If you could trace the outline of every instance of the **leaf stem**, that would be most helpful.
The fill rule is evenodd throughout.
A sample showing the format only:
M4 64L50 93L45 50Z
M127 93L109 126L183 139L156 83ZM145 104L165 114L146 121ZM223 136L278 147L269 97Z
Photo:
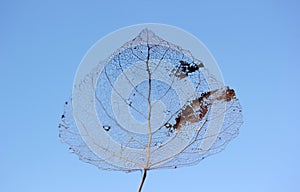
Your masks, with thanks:
M143 172L143 174L141 182L139 187L138 192L141 192L142 188L146 178L147 174L147 169L144 169Z

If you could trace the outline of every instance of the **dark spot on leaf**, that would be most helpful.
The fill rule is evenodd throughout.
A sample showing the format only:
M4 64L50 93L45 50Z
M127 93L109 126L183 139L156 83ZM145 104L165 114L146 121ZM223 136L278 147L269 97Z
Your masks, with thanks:
M169 123L165 123L164 126L169 129L170 128L173 126Z
M73 148L69 147L69 152L71 153L75 153L75 150Z
M104 125L103 128L105 131L108 131L112 128L110 126L106 125Z
M194 63L189 63L185 61L180 60L180 62L179 60L180 64L179 69L184 73L186 74L184 75L187 75L196 71L200 68L199 67L203 65L202 63L198 65Z
M178 129L179 127L180 120L181 118L181 114L179 114L175 119L176 122L173 127L174 129Z

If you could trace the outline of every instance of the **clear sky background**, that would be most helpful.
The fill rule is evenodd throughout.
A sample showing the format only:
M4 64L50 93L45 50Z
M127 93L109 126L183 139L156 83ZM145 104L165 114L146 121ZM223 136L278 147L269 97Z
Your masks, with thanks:
M243 108L244 123L237 138L231 142L223 152L206 159L196 166L170 170L149 171L143 192L165 191L180 192L184 191L237 192L279 192L286 191L293 192L300 191L300 113L299 92L300 74L300 5L297 0L249 1L194 1L190 0L176 1L151 0L147 1L117 1L113 0L73 1L18 1L0 1L0 120L0 191L7 192L85 192L115 191L130 192L137 190L141 177L141 172L130 173L102 171L91 165L81 162L77 156L68 152L68 146L60 142L57 129L63 109L64 101L70 97L73 80L77 67L85 53L98 39L115 30L129 25L148 22L164 23L179 27L195 35L208 47L218 62L226 83L235 89Z

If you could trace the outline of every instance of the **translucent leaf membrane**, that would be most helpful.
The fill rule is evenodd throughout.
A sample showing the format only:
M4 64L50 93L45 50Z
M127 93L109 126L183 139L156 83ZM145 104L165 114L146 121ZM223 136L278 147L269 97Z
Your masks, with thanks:
M127 171L172 168L196 164L208 156L222 151L230 140L236 137L242 122L241 107L233 89L223 85L223 83L217 80L200 59L194 58L190 51L161 38L149 29L145 28L133 39L116 50L106 59L102 61L87 74L79 83L75 84L71 100L65 103L65 111L62 117L62 122L59 126L60 139L70 146L70 152L77 154L82 161L95 165L100 169Z

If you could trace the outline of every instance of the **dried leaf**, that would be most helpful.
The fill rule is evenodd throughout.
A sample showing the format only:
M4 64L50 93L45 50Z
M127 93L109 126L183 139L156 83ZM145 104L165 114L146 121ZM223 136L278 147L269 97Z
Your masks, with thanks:
M241 107L233 89L222 85L222 83L215 80L214 75L210 73L202 61L193 57L190 51L184 49L159 37L150 30L146 28L132 40L126 43L114 52L83 78L79 84L75 84L71 100L65 103L65 111L62 117L62 122L59 128L61 139L70 146L70 150L79 156L82 161L95 165L100 169L111 170L117 170L129 172L139 170L144 170L144 177L139 190L141 190L147 171L152 169L173 168L196 164L208 156L222 151L230 140L237 136L239 128L242 123Z

